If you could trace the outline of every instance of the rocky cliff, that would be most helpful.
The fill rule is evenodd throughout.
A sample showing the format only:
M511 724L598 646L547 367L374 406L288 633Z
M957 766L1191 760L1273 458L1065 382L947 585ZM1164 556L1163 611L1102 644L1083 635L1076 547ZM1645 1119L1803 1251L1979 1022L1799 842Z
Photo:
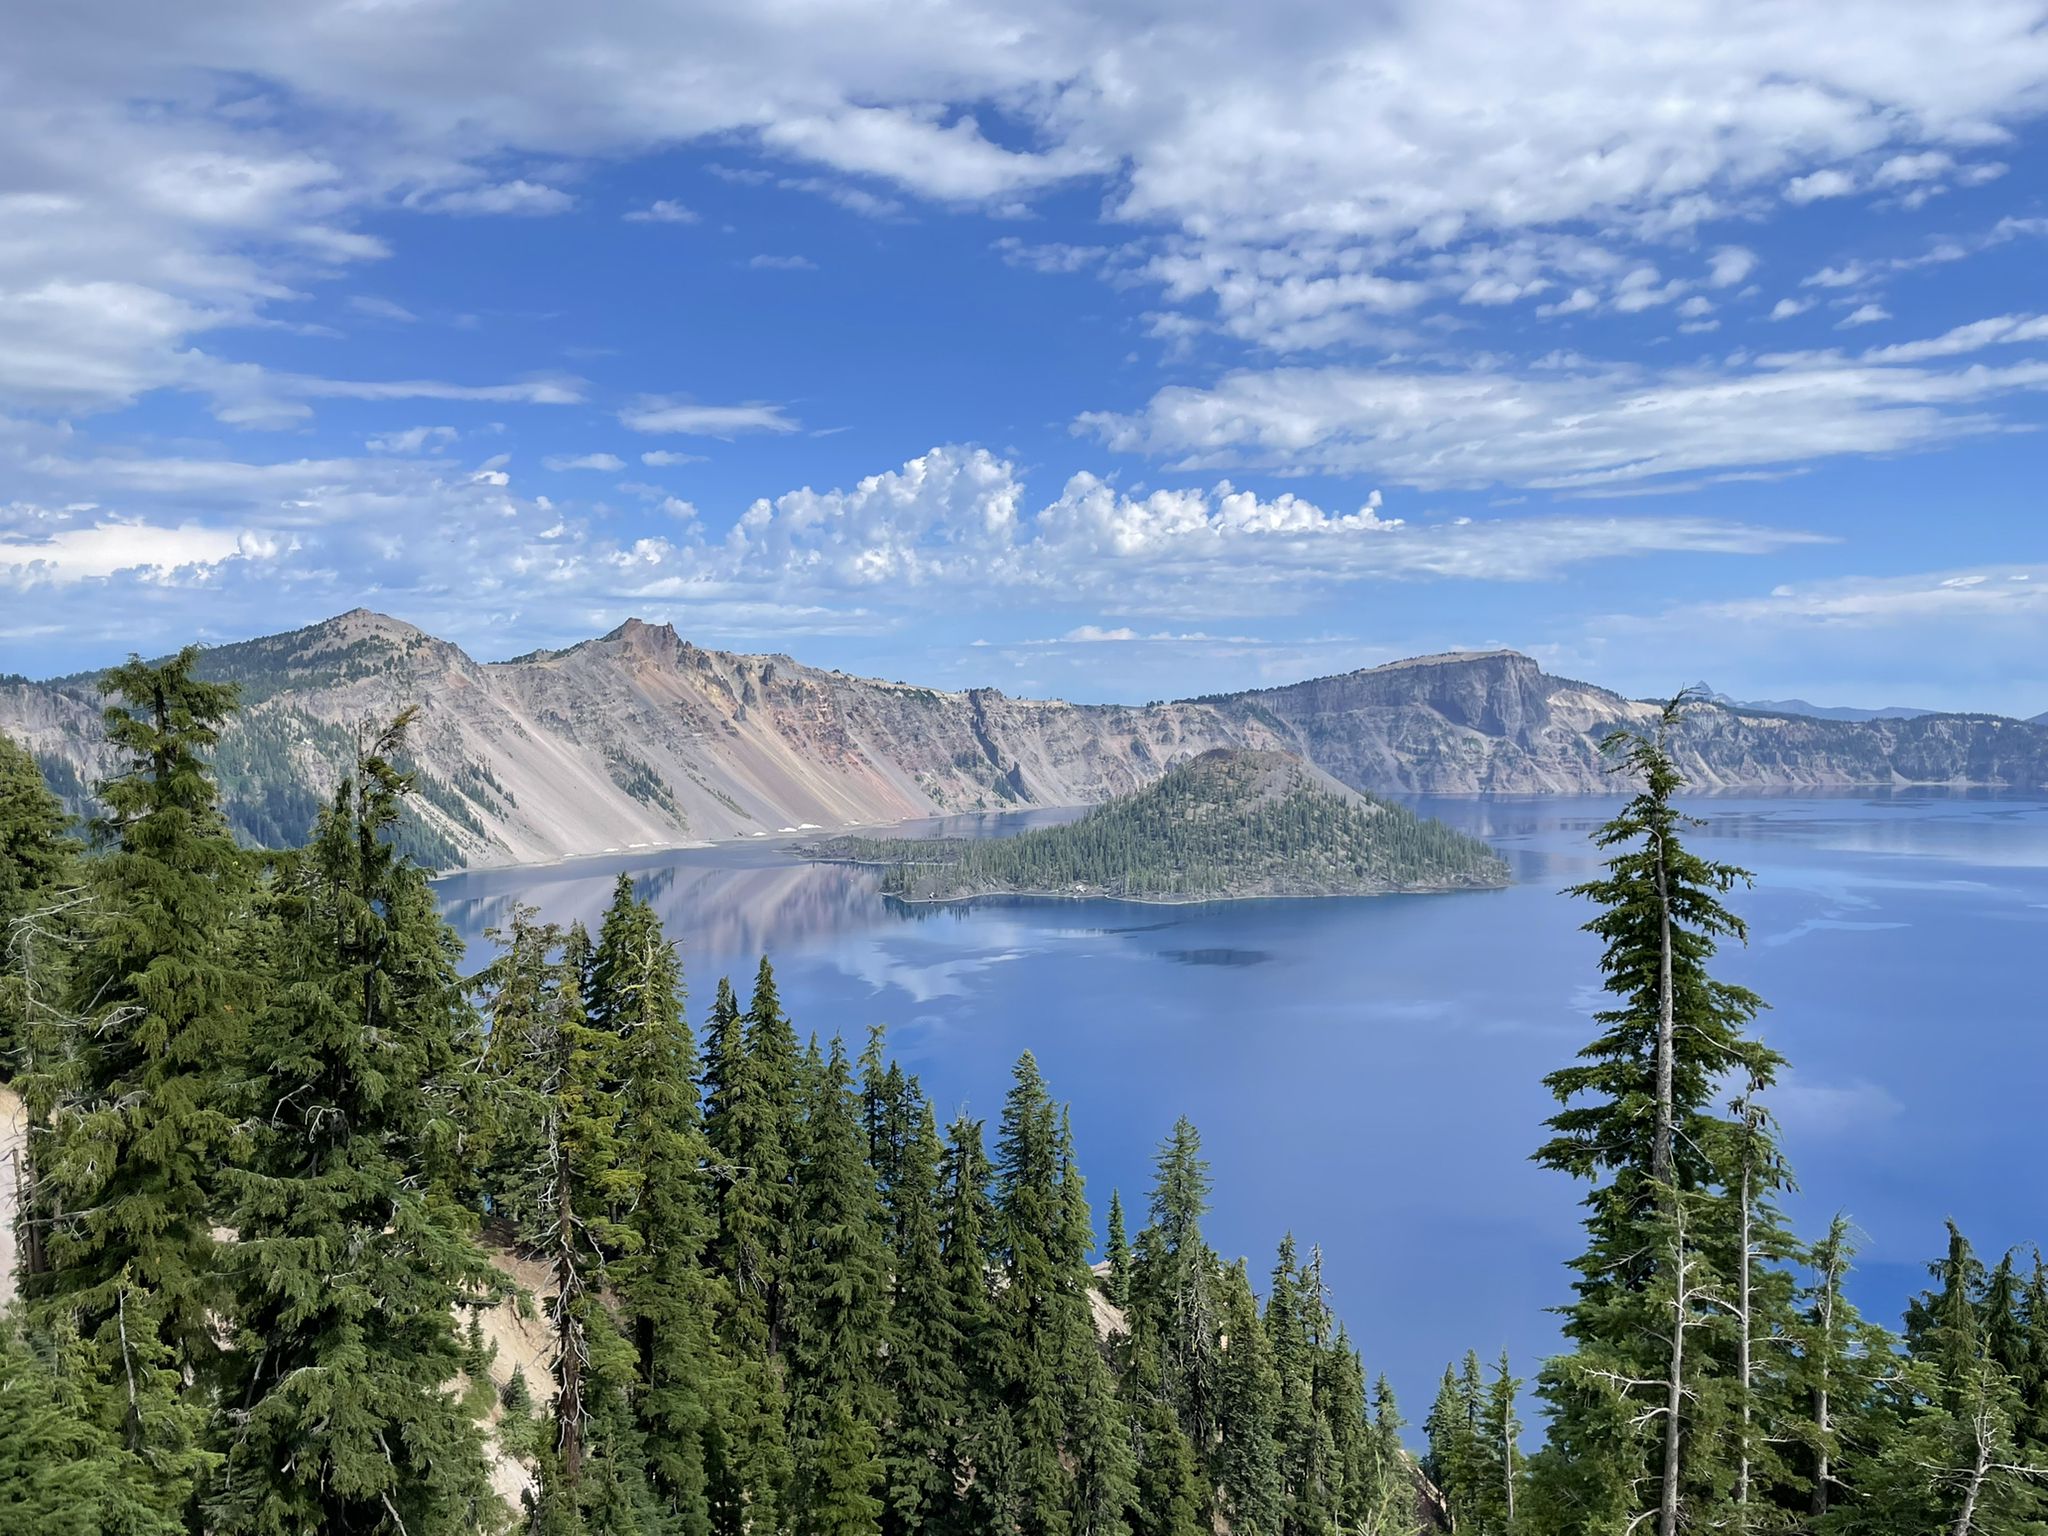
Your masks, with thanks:
M364 725L420 705L411 748L420 786L410 836L419 855L442 866L503 864L714 839L842 828L1004 806L1090 804L1151 781L1174 763L1215 747L1285 748L1356 788L1384 792L1590 792L1609 787L1598 743L1616 725L1650 719L1655 709L1600 688L1546 675L1529 658L1507 651L1429 657L1278 688L1139 707L1011 699L993 690L944 691L825 672L785 657L709 651L639 620L574 647L485 664L397 619L360 609L302 630L207 651L205 673L241 684L245 709L222 742L216 761L235 826L251 841L276 845L302 837ZM1847 787L1913 783L2048 786L2048 728L1984 715L1848 723L1717 707L1696 712L1678 749L1687 772L1702 787ZM0 727L30 745L57 790L82 807L92 782L112 769L91 677L0 680Z

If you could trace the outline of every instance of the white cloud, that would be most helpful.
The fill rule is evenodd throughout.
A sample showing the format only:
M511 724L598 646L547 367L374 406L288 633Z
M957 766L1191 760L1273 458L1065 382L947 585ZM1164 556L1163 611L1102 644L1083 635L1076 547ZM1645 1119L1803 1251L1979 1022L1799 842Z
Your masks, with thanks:
M1857 307L1838 322L1837 329L1848 329L1892 319L1890 311L1875 303L1866 303Z
M807 271L816 270L816 263L803 255L787 255L757 254L749 259L749 267L758 270Z
M579 455L550 455L543 458L542 463L548 470L557 472L583 470L615 472L625 468L625 462L617 456L606 452L592 452Z
M1919 362L1935 358L1967 354L1989 346L2048 340L2048 316L2008 315L1960 325L1934 338L1877 348L1862 354L1867 361L1889 364Z
M668 450L648 450L639 455L642 464L650 467L661 468L704 462L704 456Z
M1579 490L1694 474L1781 467L1842 454L1906 451L2002 428L1988 408L2005 397L2048 390L2048 360L1941 371L1822 353L1761 358L1745 365L1654 370L1570 359L1521 373L1503 369L1293 368L1235 371L1208 387L1173 386L1159 390L1139 412L1087 412L1076 425L1118 450L1156 455L1182 469L1247 467L1380 476L1429 489L1502 485Z
M365 448L374 453L406 454L417 453L430 446L442 446L453 442L458 435L454 428L446 426L416 426L403 430L373 436L365 440Z
M626 222L671 223L692 224L699 222L699 215L679 201L668 199L660 199L643 208L628 211L623 217Z
M553 187L520 179L507 182L456 188L432 194L418 201L417 206L436 212L470 215L550 216L568 211L575 203L573 196Z
M1785 184L1784 193L1786 200L1795 204L1806 204L1816 201L1846 196L1855 190L1855 180L1848 174L1836 168L1825 168L1809 174L1793 178Z
M1871 275L1869 269L1860 262L1852 261L1838 266L1832 265L1821 268L1802 280L1802 286L1826 288L1830 289L1856 286L1867 281Z
M518 492L501 458L466 471L429 458L273 461L39 457L23 473L66 513L0 510L0 580L38 585L37 612L75 633L156 645L196 632L263 632L362 600L363 594L466 641L501 630L519 645L577 633L591 614L684 603L705 630L778 634L875 629L953 601L1029 610L1054 599L1195 621L1186 628L1134 631L1146 640L1255 642L1212 632L1219 615L1296 612L1305 592L1387 580L1528 581L1592 563L1663 551L1753 555L1813 541L1810 535L1704 518L1559 514L1421 524L1386 515L1375 494L1353 511L1330 511L1295 495L1263 496L1227 483L1133 495L1090 473L1074 474L1050 501L1033 503L1013 464L982 449L940 448L839 490L800 489L757 501L721 535L687 501L664 500L661 532L618 534L608 516ZM1124 626L1098 625L1100 644Z
M18 589L47 585L66 586L125 573L150 582L169 582L182 575L202 579L209 568L245 555L274 553L274 547L259 534L189 522L171 526L121 519L100 519L53 528L46 532L11 533L0 528L0 584ZM8 521L19 521L19 508Z
M735 405L706 405L657 397L646 397L619 414L620 422L631 430L652 434L673 434L727 438L754 432L785 434L799 430L800 424L788 416L784 406L758 402Z
M346 380L297 375L266 376L267 383L288 393L318 397L381 401L409 399L561 405L578 404L584 399L584 387L579 380L564 378L540 378L493 385L464 385L435 380Z
M412 323L418 318L414 313L396 302L374 295L353 295L349 300L349 307L356 312L373 318L387 320L399 323Z
M1539 319L1578 313L1609 297L1623 313L1678 296L1611 283L1708 221L1754 211L1768 194L1846 189L1856 175L1909 192L1996 175L1999 164L1965 161L2048 109L2048 36L2027 4L1965 0L1933 12L1908 0L1851 0L1840 6L1628 8L1571 0L1535 12L1497 0L1449 0L1423 8L1312 7L1277 29L1253 9L1150 10L1003 0L915 13L874 0L818 8L740 7L705 18L644 0L566 13L456 1L417 7L320 0L268 14L209 1L172 9L117 1L50 17L12 41L0 83L0 134L12 190L0 196L0 397L42 412L105 408L157 389L210 389L222 371L196 349L231 328L263 321L339 269L390 254L363 223L397 206L471 213L561 213L576 201L564 187L592 161L708 142L792 163L745 173L885 218L916 197L1011 211L1040 191L1083 181L1151 257L1182 334L1201 324L1281 349L1407 338L1393 328L1430 306L1546 298ZM290 425L307 413L246 383L229 419ZM1621 270L1598 279L1577 265L1590 228ZM630 213L671 219L669 198Z
M1874 173L1873 180L1877 186L1895 186L1929 181L1944 175L1954 168L1955 162L1949 154L1939 151L1925 151L1917 153L1898 155L1884 161Z
M1921 625L1931 622L2024 620L2031 625L2048 624L2048 564L2023 564L1889 577L1848 577L1816 582L1779 585L1763 597L1703 604L1690 611L1701 617L1724 622L1801 628L1858 629Z
M1743 282L1756 270L1761 261L1754 252L1744 247L1731 245L1716 249L1710 260L1709 283L1718 288L1734 286Z
M1770 312L1768 318L1773 321L1780 321L1795 317L1808 311L1813 307L1812 301L1787 297L1777 301Z

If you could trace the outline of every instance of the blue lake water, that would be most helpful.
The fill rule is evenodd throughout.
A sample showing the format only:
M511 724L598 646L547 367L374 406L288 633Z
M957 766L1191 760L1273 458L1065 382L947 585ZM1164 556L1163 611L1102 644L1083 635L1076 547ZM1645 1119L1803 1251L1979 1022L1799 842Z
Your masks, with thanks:
M744 986L765 950L797 1028L860 1042L877 1021L946 1118L961 1105L994 1123L1014 1058L1031 1048L1057 1095L1069 1101L1098 1224L1113 1186L1140 1211L1155 1145L1182 1112L1200 1127L1216 1180L1209 1240L1262 1274L1283 1231L1322 1246L1335 1301L1374 1370L1387 1370L1415 1419L1452 1354L1509 1348L1531 1368L1556 1337L1546 1309L1567 1298L1580 1190L1527 1162L1552 1106L1539 1079L1590 1039L1598 982L1585 905L1558 893L1597 868L1587 835L1615 804L1592 798L1416 799L1414 807L1488 840L1510 861L1517 883L1501 892L1163 907L1111 902L1016 901L911 910L883 900L863 871L802 863L766 841L456 876L441 884L448 915L467 939L504 920L515 900L595 926L618 870L629 870L683 946L694 1024L722 973ZM1773 1100L1801 1187L1791 1209L1808 1236L1843 1208L1865 1233L1861 1300L1888 1324L1942 1245L1942 1219L1953 1215L1985 1253L2048 1238L2048 1184L2041 1155L2048 1045L2041 967L2048 954L2048 800L1920 793L1698 800L1697 847L1755 871L1757 888L1734 899L1752 942L1724 956L1723 973L1769 1000L1762 1032L1792 1063ZM1012 830L1029 817L979 819L982 830Z

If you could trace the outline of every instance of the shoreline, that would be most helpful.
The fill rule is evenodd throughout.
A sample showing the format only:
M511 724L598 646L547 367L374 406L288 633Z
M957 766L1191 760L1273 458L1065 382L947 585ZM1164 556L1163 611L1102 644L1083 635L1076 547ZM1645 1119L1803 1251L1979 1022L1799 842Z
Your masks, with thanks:
M1946 781L1888 781L1854 784L1745 786L1729 785L1685 790L1678 797L1679 802L1745 799L1814 800L1864 798L1872 795L1997 800L2048 804L2048 786ZM776 832L727 838L698 838L614 849L560 854L548 858L455 866L430 873L433 881L506 872L548 870L580 862L738 846L789 847L776 840L816 834L821 828L808 834ZM1374 790L1373 794L1402 805L1416 800L1514 802L1570 799L1591 802L1621 798L1620 789L1478 791ZM833 836L855 835L970 817L1007 816L1094 808L1089 804L1036 804L979 811L951 812L899 820L851 824L832 832Z
M1373 890L1276 892L1187 896L1152 896L1122 895L1098 891L988 891L963 895L914 897L882 892L883 899L906 906L967 906L979 901L1101 901L1135 905L1170 907L1200 905L1224 905L1263 901L1366 900L1397 896L1421 896L1502 891L1513 887L1512 879L1488 884L1387 887ZM856 861L818 860L822 863L852 864Z

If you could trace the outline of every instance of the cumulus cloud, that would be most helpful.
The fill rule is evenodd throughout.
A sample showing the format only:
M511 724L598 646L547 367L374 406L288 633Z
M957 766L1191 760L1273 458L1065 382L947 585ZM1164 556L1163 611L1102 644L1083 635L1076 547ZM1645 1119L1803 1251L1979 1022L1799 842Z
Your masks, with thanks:
M64 586L126 574L147 583L168 583L183 577L201 579L212 568L230 559L275 554L276 545L248 531L186 522L173 526L117 518L95 519L52 528L48 532L0 530L0 585L20 590L45 585ZM8 521L22 521L22 509L16 508ZM45 514L43 520L58 521L57 517Z
M1825 168L1806 175L1796 177L1785 183L1784 194L1786 200L1795 204L1804 204L1848 195L1854 191L1856 184L1853 177L1840 169Z
M1033 497L1014 464L983 449L936 448L896 468L835 489L800 488L757 500L721 530L685 501L664 500L661 523L621 534L608 516L525 492L500 458L466 470L440 460L395 456L258 463L226 459L37 457L23 478L46 489L33 514L0 515L0 580L39 587L38 613L85 636L107 634L132 644L227 628L260 633L374 592L418 619L465 638L502 621L523 640L567 634L590 612L686 601L706 630L774 624L786 635L888 625L942 602L1033 610L1053 599L1210 623L1217 615L1295 612L1305 593L1376 581L1543 579L1582 564L1665 551L1754 555L1814 541L1811 535L1704 518L1556 514L1421 523L1387 515L1376 494L1350 510L1329 509L1290 493L1267 496L1228 482L1134 494L1093 473L1075 473L1048 499ZM1194 629L1137 631L1186 638Z
M1710 259L1709 282L1714 288L1729 287L1743 282L1752 274L1760 263L1757 254L1743 246L1723 246L1715 251Z

